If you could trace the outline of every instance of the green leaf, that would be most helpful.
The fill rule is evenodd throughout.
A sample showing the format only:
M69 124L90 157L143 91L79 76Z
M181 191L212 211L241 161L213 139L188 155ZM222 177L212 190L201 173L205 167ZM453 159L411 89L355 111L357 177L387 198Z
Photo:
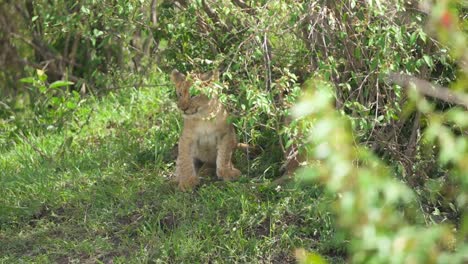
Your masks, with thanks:
M81 6L81 11L85 14L90 14L90 9L89 8L85 6Z
M71 101L67 101L66 103L66 107L69 109L74 109L78 106L77 105L76 103Z
M362 56L361 49L358 47L357 46L354 50L354 55L356 59L360 60Z
M426 65L428 65L431 69L433 66L434 65L431 57L427 55L424 55L423 58L426 63Z
M417 37L417 33L415 32L411 34L410 39L410 45L414 45L416 43Z
M58 80L60 81L56 81L52 83L49 87L50 88L58 88L66 86L72 85L75 83L68 81Z
M297 259L300 264L326 264L327 262L323 257L316 253L312 252L308 252L303 249L297 249L295 252L296 259Z
M38 88L41 93L45 93L47 91L47 87L43 85L39 86Z
M50 100L51 105L54 106L59 106L61 104L61 100L57 97L52 97Z
M36 69L36 73L40 81L45 82L47 80L47 76L44 71L40 69Z
M21 78L20 81L22 83L34 83L35 80L34 77L24 77L26 78Z
M424 31L420 30L419 33L419 38L425 43L426 43L427 37L426 33Z
M95 37L98 37L104 34L104 32L100 30L96 29L93 29L93 33Z

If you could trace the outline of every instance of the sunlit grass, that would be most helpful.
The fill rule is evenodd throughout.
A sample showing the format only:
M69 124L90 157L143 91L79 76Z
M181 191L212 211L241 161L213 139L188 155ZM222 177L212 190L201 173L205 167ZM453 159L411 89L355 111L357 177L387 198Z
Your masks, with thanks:
M269 186L263 175L252 175L234 183L225 183L210 179L192 193L181 193L170 180L174 167L171 151L176 142L180 124L173 100L162 95L170 92L149 88L121 90L99 99L91 98L82 104L75 123L60 133L46 130L24 136L28 139L18 138L13 146L1 151L0 162L0 262L8 263L31 262L90 262L139 263L149 261L183 263L233 262L256 263L294 262L293 249L300 248L316 251L337 261L343 257L344 243L336 239L332 218L327 207L331 199L323 196L319 187L285 187L278 189ZM264 173L270 173L260 161L253 161ZM72 137L72 142L63 148L63 142Z

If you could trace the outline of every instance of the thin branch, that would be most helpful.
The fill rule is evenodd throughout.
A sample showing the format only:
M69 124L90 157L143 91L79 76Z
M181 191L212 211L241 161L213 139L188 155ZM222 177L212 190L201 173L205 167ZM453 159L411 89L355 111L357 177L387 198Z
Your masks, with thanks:
M266 90L269 91L270 91L272 82L271 77L272 73L271 72L271 54L270 45L269 41L267 37L267 33L265 31L264 36L264 40L262 44L262 45L264 52L264 56L266 72Z
M248 41L255 37L255 34L252 34L249 36L240 43L237 47L234 53L228 54L231 56L226 56L232 58L228 65L227 66L223 71L224 72L228 72L231 66L235 60L236 58L235 54L239 54L239 52L242 46Z
M231 32L232 30L232 26L228 24L223 22L212 8L207 4L205 0L200 1L202 2L203 9L211 20L216 24L221 25L227 32Z
M74 60L70 60L66 58L65 58L59 54L55 54L48 49L44 43L39 43L40 41L36 43L27 39L23 36L13 32L11 32L10 35L15 38L20 40L29 45L45 58L53 59L60 62L60 61L64 61L73 65L73 66L82 67L82 65L78 63L77 64Z
M464 93L457 92L449 90L449 89L412 76L406 74L394 73L390 73L388 77L390 82L407 88L413 87L420 93L424 95L436 98L446 102L461 105L468 109L468 95Z
M157 9L158 1L156 0L152 0L151 5L151 23L153 28L156 28L157 26L158 20Z
M33 67L37 69L42 69L47 71L48 72L62 76L66 76L67 78L68 79L74 82L77 82L82 79L73 75L69 74L67 74L64 72L57 70L49 68L48 69L46 64L46 66L41 66L43 65L24 59L18 59L19 62L23 65L25 65Z
M188 5L187 1L185 0L178 0L174 1L175 5L180 9L185 9Z
M255 15L256 13L256 12L252 7L247 4L242 0L232 0L233 3L251 15Z
M418 130L420 127L420 121L421 113L418 111L415 116L414 119L410 137L408 141L407 148L405 151L405 155L413 158L414 150L415 152L417 144L418 138Z

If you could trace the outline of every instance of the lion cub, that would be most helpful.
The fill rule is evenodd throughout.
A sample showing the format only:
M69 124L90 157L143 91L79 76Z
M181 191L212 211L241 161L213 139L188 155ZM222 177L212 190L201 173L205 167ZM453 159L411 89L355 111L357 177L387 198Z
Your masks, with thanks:
M219 78L219 73L216 71L198 75L191 75L189 79L188 77L174 69L171 74L171 80L175 84L178 101L178 107L182 113L184 121L182 133L179 140L178 149L178 157L176 163L176 179L181 190L187 190L196 186L199 182L198 172L201 166L206 163L216 166L216 175L226 181L235 179L239 177L241 172L233 166L231 159L232 154L237 145L237 139L233 125L227 122L228 113L218 99L214 95L211 99L206 95L202 93L191 97L189 89L196 84L192 89L206 89L211 83Z

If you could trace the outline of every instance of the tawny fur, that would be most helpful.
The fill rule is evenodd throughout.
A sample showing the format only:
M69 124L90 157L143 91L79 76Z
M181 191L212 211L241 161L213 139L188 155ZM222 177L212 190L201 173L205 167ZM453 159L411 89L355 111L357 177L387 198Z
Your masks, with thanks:
M197 89L202 89L218 78L218 72L212 72L191 76L193 78L188 78L177 70L173 70L171 74L171 80L175 83L178 101L178 107L182 112L184 121L183 128L179 141L178 148L178 156L176 164L176 179L181 190L189 190L196 186L199 182L198 171L203 163L207 163L216 166L216 173L219 178L227 181L237 179L242 173L234 167L231 160L233 152L237 146L237 139L233 125L228 123L228 113L216 97L210 98L202 93L196 96L190 96L190 87L194 85L194 81L199 84Z

